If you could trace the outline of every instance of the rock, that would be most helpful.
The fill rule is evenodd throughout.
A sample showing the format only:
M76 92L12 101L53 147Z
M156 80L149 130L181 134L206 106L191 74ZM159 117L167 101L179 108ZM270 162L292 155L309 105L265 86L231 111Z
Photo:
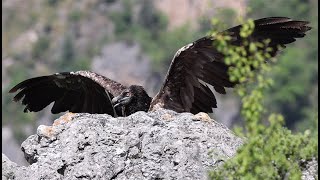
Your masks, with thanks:
M237 149L244 141L236 136L223 125L216 122L204 113L193 115L189 113L176 113L172 111L160 109L154 112L138 112L128 117L114 118L108 115L98 114L78 114L68 113L55 120L52 126L39 126L36 134L29 137L22 143L21 148L30 166L20 166L10 161L6 155L2 154L2 179L84 179L184 179L207 179L207 172L222 164L227 159L235 155ZM302 179L307 180L317 179L318 168L317 159L311 161L307 161L302 174Z
M302 175L301 179L306 180L314 180L318 179L318 163L316 159L317 158L313 158L313 159L307 162L306 168L302 171Z
M167 110L159 110L154 112L138 112L127 117L114 118L108 115L98 114L67 114L56 120L53 126L39 126L36 135L32 135L23 142L21 147L30 166L19 166L11 162L3 155L3 179L83 179L182 179L206 179L208 170L211 170L236 153L236 149L244 142L224 126L213 120L208 120L205 114L194 115L189 113L177 113Z

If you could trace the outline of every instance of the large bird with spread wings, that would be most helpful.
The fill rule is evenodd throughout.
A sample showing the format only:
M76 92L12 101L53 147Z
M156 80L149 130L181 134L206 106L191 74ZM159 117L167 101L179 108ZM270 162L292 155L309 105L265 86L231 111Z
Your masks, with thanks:
M14 98L14 102L22 99L22 103L25 107L24 112L37 112L54 102L51 112L55 114L66 111L77 113L105 113L114 116L127 116L138 111L150 111L160 108L169 109L178 112L188 112L195 113L202 112L211 113L213 108L217 108L217 103L213 92L208 85L211 85L215 91L221 94L226 94L225 88L235 87L236 83L229 80L228 72L228 67L224 62L224 55L216 50L213 45L214 37L210 36L206 36L179 49L174 56L163 84L157 95L153 98L149 97L147 93L142 86L134 85L127 87L115 81L90 71L84 71L57 73L52 75L32 78L24 81L18 84L8 92L12 93L20 90ZM270 17L261 19L254 20L255 28L249 38L254 41L261 42L265 39L270 39L271 41L268 46L272 48L271 56L275 56L278 50L278 46L285 47L285 45L293 42L298 38L305 37L305 32L311 29L306 21L299 21L284 17ZM232 36L231 44L240 46L242 42L240 35L240 31L241 25L222 31Z

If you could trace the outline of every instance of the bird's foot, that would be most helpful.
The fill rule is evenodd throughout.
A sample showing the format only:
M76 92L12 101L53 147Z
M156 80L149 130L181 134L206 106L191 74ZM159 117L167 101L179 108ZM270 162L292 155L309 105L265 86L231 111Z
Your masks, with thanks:
M41 137L45 137L48 138L53 139L55 138L56 130L56 126L66 123L71 121L73 116L76 114L69 112L59 118L55 120L52 126L40 125L37 129L37 135Z
M66 123L71 121L73 116L75 116L75 113L69 112L67 112L67 113L63 115L54 121L53 126L54 126Z
M198 113L195 115L194 116L192 120L195 121L212 122L213 122L213 119L211 118L210 117L207 113L201 112L199 113Z

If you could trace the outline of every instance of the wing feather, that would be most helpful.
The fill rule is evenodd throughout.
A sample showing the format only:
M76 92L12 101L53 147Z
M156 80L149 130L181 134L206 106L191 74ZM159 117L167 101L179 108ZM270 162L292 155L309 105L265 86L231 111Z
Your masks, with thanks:
M210 88L199 82L204 82L212 85L214 90L221 94L226 94L225 88L234 87L237 83L229 81L228 67L224 62L224 55L216 50L213 44L214 38L210 36L207 36L185 46L178 50L173 59L170 66L164 83L157 95L153 99L151 103L150 110L161 107L179 112L190 112L194 113L203 112L212 112L212 108L217 107L217 103L214 95ZM270 39L271 41L269 45L273 50L270 56L275 56L278 51L278 46L285 47L285 44L292 43L298 38L304 37L306 32L312 28L306 25L309 23L306 21L298 21L283 17L270 17L254 20L255 28L249 39L256 42L261 42L266 39ZM240 33L241 25L226 30L220 33L228 33L232 38L232 44L234 45L241 46L243 42Z
M115 116L113 107L110 100L115 96L119 95L126 87L116 82L98 74L88 71L78 71L76 72L66 72L53 74L53 75L37 77L26 80L18 84L8 92L13 93L19 91L14 97L13 100L17 102L22 99L22 104L26 106L24 111L36 112L41 110L53 102L55 103L50 111L54 114L67 111L78 113L106 113Z

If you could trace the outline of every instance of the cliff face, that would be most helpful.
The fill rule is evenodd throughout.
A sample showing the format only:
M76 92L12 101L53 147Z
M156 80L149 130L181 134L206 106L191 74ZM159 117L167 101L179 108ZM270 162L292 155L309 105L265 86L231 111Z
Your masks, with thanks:
M241 16L245 15L245 12L247 5L245 0L241 0L237 1L231 0L218 1L214 0L204 0L200 1L196 0L174 0L176 1L168 0L158 0L154 1L155 7L156 7L168 16L169 22L169 28L179 27L187 22L194 26L198 25L199 18L203 16L211 17L215 14L222 8L226 8L234 10L236 14Z
M224 126L209 118L206 114L202 113L195 115L188 113L179 114L168 110L159 110L154 112L139 112L127 117L114 118L108 115L74 114L67 114L56 120L52 126L39 126L36 134L31 136L24 141L21 147L30 166L18 166L3 155L2 179L58 179L62 178L67 179L206 179L208 170L211 170L236 153L236 149L244 142Z

